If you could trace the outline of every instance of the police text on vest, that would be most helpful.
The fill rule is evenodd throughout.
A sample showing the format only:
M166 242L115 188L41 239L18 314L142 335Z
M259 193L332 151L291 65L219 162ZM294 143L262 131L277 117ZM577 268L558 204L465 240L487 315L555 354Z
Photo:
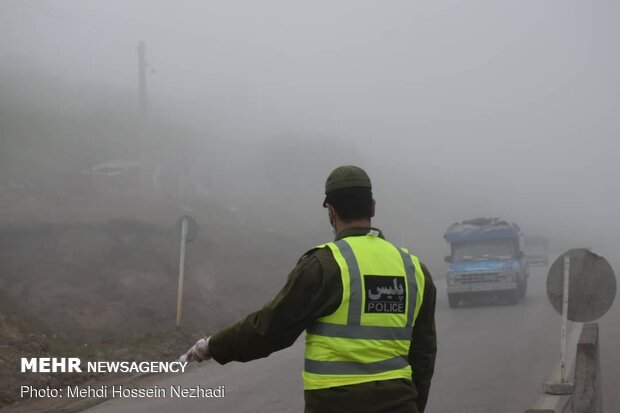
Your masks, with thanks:
M406 310L407 294L405 277L401 276L386 276L364 275L365 294L364 295L364 309L365 313L377 313L400 314L404 314Z

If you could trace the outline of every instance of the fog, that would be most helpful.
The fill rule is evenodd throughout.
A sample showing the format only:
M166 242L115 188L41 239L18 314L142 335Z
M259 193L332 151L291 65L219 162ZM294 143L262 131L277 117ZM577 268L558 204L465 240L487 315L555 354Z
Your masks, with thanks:
M250 218L293 234L310 231L309 244L331 236L321 203L324 178L338 164L356 163L367 169L373 180L378 207L375 223L394 241L406 243L437 271L446 245L440 236L451 222L476 216L499 216L519 223L525 232L548 235L557 253L568 247L588 246L603 255L612 256L620 242L615 220L620 196L618 155L619 109L618 3L610 1L591 2L477 1L412 2L324 1L296 3L269 0L264 2L3 0L0 6L0 64L2 172L5 182L24 175L53 182L54 170L69 174L115 158L135 159L141 144L143 160L172 173L167 193L180 204L203 196L242 211ZM148 118L139 120L137 42L146 43ZM173 187L188 182L183 196Z
M0 0L0 332L1 364L8 374L0 374L0 405L19 401L15 383L32 380L34 385L78 384L72 376L17 376L20 357L69 354L93 358L174 359L198 337L215 333L272 298L299 257L307 250L334 237L322 204L326 176L338 165L357 164L371 176L378 211L373 221L392 242L408 247L430 270L437 286L438 361L429 406L432 411L524 411L540 392L540 383L558 360L559 321L546 299L546 267L533 268L527 297L518 305L502 306L484 302L453 309L447 298L444 257L450 249L442 235L453 222L479 217L499 217L518 224L525 234L549 237L552 258L569 248L586 247L603 256L618 270L620 191L620 51L619 1L448 0L440 1L328 1ZM299 388L300 342L280 356L247 365L200 370L176 379L205 383L234 383L224 411L269 411L299 401L287 396ZM601 324L604 395L608 411L617 406L618 366L619 306ZM174 224L185 213L197 219L200 236L187 247L183 328L174 334L180 247Z

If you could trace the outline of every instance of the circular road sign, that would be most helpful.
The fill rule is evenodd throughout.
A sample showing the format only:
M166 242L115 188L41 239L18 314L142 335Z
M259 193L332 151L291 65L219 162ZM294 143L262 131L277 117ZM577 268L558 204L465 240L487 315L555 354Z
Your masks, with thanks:
M187 220L187 224L186 241L190 242L196 239L198 232L198 225L195 220L191 216L186 215L179 218L176 224L176 227L178 232L178 236L179 240L182 240L182 224L184 219Z
M547 279L547 295L554 309L561 315L562 310L564 267L564 258L567 254L570 260L569 269L568 319L577 322L591 322L603 316L609 309L613 303L616 292L616 279L612 268L606 259L582 248L569 250L556 259L549 271Z

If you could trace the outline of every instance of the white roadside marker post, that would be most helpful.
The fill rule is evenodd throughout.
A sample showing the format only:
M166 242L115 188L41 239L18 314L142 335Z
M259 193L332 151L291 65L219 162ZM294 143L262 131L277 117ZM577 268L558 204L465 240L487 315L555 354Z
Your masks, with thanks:
M543 383L543 389L545 393L555 395L569 395L573 393L573 383L567 379L568 372L567 363L567 331L568 315L569 293L570 271L570 258L568 254L564 256L563 263L562 307L561 317L560 370L560 377L558 382Z
M177 305L176 330L179 330L181 326L182 312L183 288L185 261L186 242L187 236L188 222L186 217L183 217L181 227L181 243L180 250L179 273Z
M569 281L570 259L569 255L564 255L563 291L561 327L561 355L560 378L560 383L568 383L566 363L567 359L567 318L569 294Z

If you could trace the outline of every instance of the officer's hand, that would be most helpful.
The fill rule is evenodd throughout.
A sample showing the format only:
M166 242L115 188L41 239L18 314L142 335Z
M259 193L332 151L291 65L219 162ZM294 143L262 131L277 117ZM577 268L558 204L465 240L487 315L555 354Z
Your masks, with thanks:
M195 343L185 354L186 361L194 361L201 362L212 358L209 352L209 341L211 337L206 338L202 338Z

